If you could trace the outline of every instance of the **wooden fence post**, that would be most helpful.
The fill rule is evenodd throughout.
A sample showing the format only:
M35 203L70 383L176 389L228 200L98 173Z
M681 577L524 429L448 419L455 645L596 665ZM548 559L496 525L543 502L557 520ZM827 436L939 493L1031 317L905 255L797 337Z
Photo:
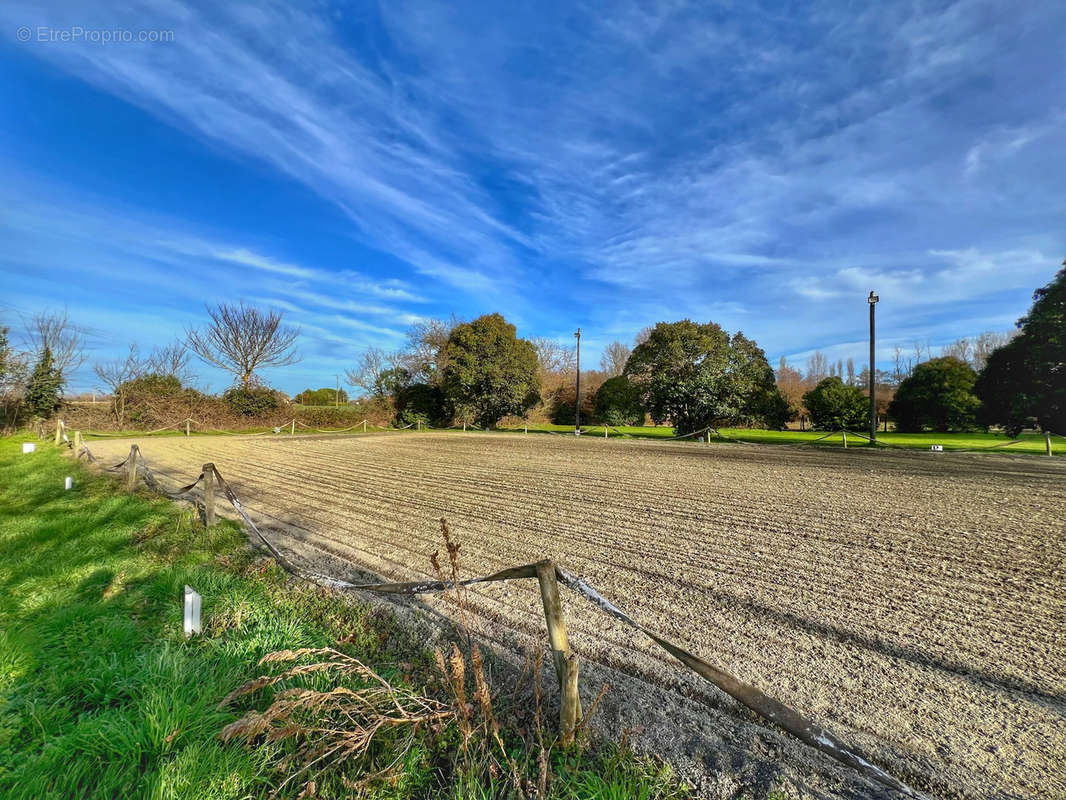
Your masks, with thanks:
M83 441L81 431L75 431L74 442L74 447L76 458L80 451L83 445Z
M1052 456L1053 454L1052 450L1051 435L1050 431L1045 431L1045 438L1046 456Z
M367 431L367 421L364 417L363 424L363 432L366 433Z
M58 446L62 443L62 434L64 425L62 420L57 420L57 424L55 438L55 445Z
M137 444L132 444L127 461L127 491L133 491L136 487L137 471L139 456L139 448Z
M202 468L204 479L204 492L205 524L208 528L215 524L215 482L214 467L213 463L205 463Z
M842 436L843 446L845 450L847 447L847 434L846 430L842 430Z
M186 437L190 437L190 420L188 417L185 421L185 433Z
M563 745L573 741L574 729L581 715L580 699L578 693L578 675L577 656L569 650L568 641L556 576L555 565L551 560L545 560L537 563L537 573L555 669L561 694L560 741Z
M290 435L294 435L295 433L295 418L293 418L291 422L291 426Z

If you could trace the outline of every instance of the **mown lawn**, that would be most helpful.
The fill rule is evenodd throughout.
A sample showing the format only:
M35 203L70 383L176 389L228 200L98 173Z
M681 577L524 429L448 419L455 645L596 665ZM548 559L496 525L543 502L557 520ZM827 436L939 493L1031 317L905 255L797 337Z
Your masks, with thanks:
M1023 433L1018 444L1003 446L1013 440L1002 433L931 433L909 434L890 432L886 433L878 432L878 442L894 447L927 450L934 444L942 445L945 450L985 450L989 452L1026 453L1045 454L1045 441L1042 433ZM778 431L751 429L722 428L719 432L727 437L741 441L772 444L796 444L812 442L826 436L825 431ZM658 426L628 426L608 429L608 436L612 438L622 437L668 439L675 435L670 425ZM529 424L529 433L573 433L573 425ZM1052 450L1055 455L1066 455L1066 436L1052 436ZM826 447L843 447L841 434L837 433L818 442L813 446ZM604 437L604 426L583 426L583 436ZM848 447L868 445L864 439L849 432ZM505 430L522 432L523 428L512 426ZM712 436L712 443L729 443ZM868 435L864 430L855 434Z
M44 441L33 454L22 455L20 438L0 439L0 798L254 798L270 796L286 779L286 744L221 744L218 732L253 705L218 708L225 694L262 672L256 661L271 651L303 647L334 647L362 660L398 686L433 692L431 655L387 614L320 590L293 585L273 564L256 559L238 526L226 521L206 531L187 508L152 496L121 494L111 480L92 473ZM394 755L387 737L368 760L318 776L315 797L409 798L414 797L474 798L500 796L500 783L491 773L455 767L455 729L421 731L410 749ZM614 748L552 753L552 796L562 798L676 797L684 794L666 769ZM182 593L187 583L204 595L204 632L187 641L182 632ZM390 762L398 755L401 767L390 778L347 789L367 770ZM279 797L296 796L306 784L306 775L285 785ZM504 736L517 753L523 744L504 729ZM67 474L75 479L72 491L62 488Z

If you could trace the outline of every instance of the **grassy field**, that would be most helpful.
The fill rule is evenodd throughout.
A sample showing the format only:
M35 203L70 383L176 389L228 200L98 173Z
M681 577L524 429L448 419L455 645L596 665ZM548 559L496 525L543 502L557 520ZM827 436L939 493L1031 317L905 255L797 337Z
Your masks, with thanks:
M143 495L119 494L110 480L93 475L43 442L35 454L21 455L19 438L0 440L0 795L5 798L246 798L295 796L316 780L306 796L384 798L432 797L475 798L500 796L507 784L491 759L458 763L456 743L461 734L454 722L417 730L408 748L398 748L396 736L380 735L364 759L285 782L293 773L294 741L222 744L218 732L246 711L264 707L274 691L221 708L218 703L231 690L263 672L257 660L276 650L303 647L332 647L363 660L402 692L447 698L430 654L388 615L318 590L293 586L273 564L256 560L238 527L226 522L205 530L182 506ZM550 796L561 798L683 797L669 771L618 749L549 751ZM181 631L181 596L186 583L204 595L204 634L187 641ZM503 739L513 757L536 772L536 751L509 726L509 709L499 708ZM358 784L370 772L395 762L396 768L381 778ZM329 688L313 675L304 682L277 684ZM75 488L64 492L63 478L72 475Z
M934 444L942 445L945 451L956 450L986 450L990 452L1027 453L1045 454L1045 441L1042 433L1023 433L1018 444L1003 446L1014 440L1001 433L932 433L910 434L890 432L884 433L878 432L877 442L896 448L927 450ZM789 445L808 442L817 447L843 447L843 441L839 433L820 441L814 442L827 434L823 431L783 431L721 428L719 432L728 438L746 442ZM607 432L610 438L624 437L658 439L669 439L675 435L670 425L659 426L640 426L610 427ZM539 423L528 426L529 433L573 433L573 426ZM1055 455L1066 455L1066 436L1052 436L1052 450ZM582 426L583 436L604 437L604 426ZM849 433L847 446L867 446L867 441ZM712 443L727 443L728 440L712 437ZM505 429L511 431L522 431L523 427L513 426Z

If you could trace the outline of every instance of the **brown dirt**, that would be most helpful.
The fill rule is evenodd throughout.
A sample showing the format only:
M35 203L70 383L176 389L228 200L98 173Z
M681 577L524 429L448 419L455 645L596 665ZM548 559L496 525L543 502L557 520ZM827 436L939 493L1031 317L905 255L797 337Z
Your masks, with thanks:
M444 515L461 538L464 568L476 574L550 557L586 579L635 618L820 722L913 786L943 798L1066 797L1066 529L1066 469L1052 459L604 440L537 435L396 434L352 437L235 437L140 440L147 463L177 483L213 460L250 508L279 527L275 540L299 557L347 577L363 569L397 581L430 575L429 554L440 547L437 519ZM616 685L612 725L643 724L645 745L684 761L708 795L727 797L751 787L781 786L789 796L874 797L882 793L830 759L760 724L750 713L679 666L669 655L575 597L566 598L572 644L589 666L584 691L594 694L603 675ZM479 614L508 630L542 639L543 621L535 584L480 587L475 594ZM121 460L130 441L90 442L94 455L109 464Z

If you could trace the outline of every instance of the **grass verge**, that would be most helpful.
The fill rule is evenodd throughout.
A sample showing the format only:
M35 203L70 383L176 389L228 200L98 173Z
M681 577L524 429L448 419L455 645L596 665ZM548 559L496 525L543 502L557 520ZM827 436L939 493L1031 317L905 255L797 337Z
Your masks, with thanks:
M300 750L314 752L315 714L289 720L304 727L291 736L254 735L245 743L219 741L222 728L286 697L285 691L358 691L367 682L357 675L341 686L324 674L309 674L219 706L226 694L264 672L258 660L277 650L330 647L367 665L399 692L453 704L428 652L388 614L320 590L293 585L273 564L256 559L239 527L227 521L205 530L183 506L149 496L121 494L110 479L91 473L44 442L32 455L20 454L21 438L0 439L0 796L7 798L246 798L292 796L386 798L496 798L536 794L538 781L548 787L544 796L563 798L672 798L686 795L668 769L617 747L533 750L526 709L498 706L501 751L507 761L529 766L521 781L500 773L497 759L458 759L482 733L452 720L414 728L410 739L381 734L358 758L296 774ZM181 596L186 583L204 595L204 634L187 641L182 634ZM481 752L495 747L485 727ZM74 489L63 490L66 475L74 476Z

